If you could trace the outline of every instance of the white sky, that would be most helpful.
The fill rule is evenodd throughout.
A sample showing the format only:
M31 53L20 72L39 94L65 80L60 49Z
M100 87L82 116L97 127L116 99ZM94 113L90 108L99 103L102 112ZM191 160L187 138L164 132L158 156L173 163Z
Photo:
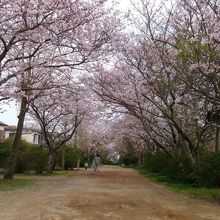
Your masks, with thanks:
M8 104L4 104L0 103L1 104L0 109L0 121L6 124L11 125L17 125L18 118L17 117L19 111L19 107L17 106L15 102L11 101L9 105ZM130 8L131 8L130 0L118 0L121 9L125 11L126 11Z
M14 101L11 101L10 104L2 104L1 102L1 104L0 121L6 124L11 125L16 125L17 123L18 108L19 108Z
M126 10L130 8L131 6L130 0L119 0L120 4L120 6L121 8Z

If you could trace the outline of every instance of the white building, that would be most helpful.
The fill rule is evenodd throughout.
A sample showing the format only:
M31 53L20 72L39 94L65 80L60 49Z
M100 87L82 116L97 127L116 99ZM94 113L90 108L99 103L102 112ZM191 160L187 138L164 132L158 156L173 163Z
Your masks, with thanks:
M5 134L4 129L6 125L7 127L7 125L0 121L0 143L2 143L5 139Z
M44 143L44 141L43 137L39 132L31 131L25 130L27 131L23 131L22 134L22 139L23 139L30 143L34 144L38 144L40 145Z
M10 137L14 137L16 133L16 126L5 126L4 129L5 135L5 139L9 138Z
M26 129L24 131L23 129L22 135L22 139L32 144L40 144L38 145L44 144L44 140L42 135L39 132ZM16 133L16 126L5 126L4 129L5 136L4 138L6 139L10 137L14 137Z

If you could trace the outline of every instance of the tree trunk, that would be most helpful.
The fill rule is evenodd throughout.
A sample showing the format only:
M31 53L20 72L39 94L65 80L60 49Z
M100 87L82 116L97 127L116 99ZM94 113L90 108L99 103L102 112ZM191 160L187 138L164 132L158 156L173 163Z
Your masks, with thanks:
M193 154L194 153L190 150L189 145L188 147L186 142L186 146L185 149L186 155L190 162L193 167L196 163L196 159Z
M26 97L22 97L20 111L17 127L16 134L13 143L12 147L12 151L9 157L8 166L7 164L6 172L3 178L6 179L13 179L13 176L15 172L16 165L19 152L20 144L22 133L25 116L27 108L27 106L28 102Z
M142 166L142 154L140 153L138 153L138 167L141 168Z
M48 173L52 173L54 168L55 156L55 152L53 151L51 151L49 155L48 166Z
M80 159L78 159L77 162L77 169L81 168L80 167Z
M65 170L65 157L66 147L67 146L63 145L61 150L62 156L61 161L62 159L61 163L61 166L62 170Z
M215 152L218 152L220 150L219 147L220 149L219 144L219 140L220 132L220 128L218 127L216 127L216 134L215 147Z
M158 145L156 145L156 153L159 153L160 151L160 149Z

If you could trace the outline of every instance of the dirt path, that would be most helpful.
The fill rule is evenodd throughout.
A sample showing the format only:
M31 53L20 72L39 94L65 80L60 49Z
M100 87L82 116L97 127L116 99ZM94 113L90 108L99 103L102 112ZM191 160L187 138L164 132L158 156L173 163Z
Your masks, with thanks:
M90 171L74 171L68 177L58 176L42 177L37 185L20 190L16 190L8 192L0 192L0 219L3 220L111 220L198 220L220 220L220 207L215 206L207 203L193 200L183 197L167 190L162 187L148 181L132 170L115 167L104 167L100 173L95 174Z

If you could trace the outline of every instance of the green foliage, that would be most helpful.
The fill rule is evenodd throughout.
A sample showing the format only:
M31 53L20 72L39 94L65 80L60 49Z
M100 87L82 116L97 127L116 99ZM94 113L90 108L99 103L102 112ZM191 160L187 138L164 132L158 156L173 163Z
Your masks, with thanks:
M71 169L75 168L77 164L77 160L80 159L80 151L75 148L72 147L74 146L68 146L66 147L65 156L65 169ZM56 153L55 162L58 167L61 167L62 161L62 152L60 148Z
M101 163L104 165L112 165L112 161L110 161L110 160L106 158L101 156Z
M208 121L214 123L212 122L219 124L220 124L220 110L219 110L212 112L208 112L207 117L207 119Z
M207 152L202 154L200 158L200 161L196 164L194 173L197 183L201 186L212 187L212 186L216 187L220 187L220 152L216 153L212 152Z
M21 173L27 170L32 170L38 172L36 173L41 173L45 170L48 158L48 154L46 149L42 147L37 145L33 145L23 140L21 140L21 141L18 158L16 166L16 171L17 173ZM0 144L0 167L5 168L7 165L8 158L12 149L13 139L14 138L7 138L4 143Z
M27 171L27 166L26 168L27 163L26 162L28 158L28 153L31 149L32 145L26 142L27 141L22 140L21 142L20 149L18 157L18 160L16 166L16 171L17 173L21 173L25 171L26 169Z
M23 172L25 170L25 166L26 152L30 146L29 145L26 141L22 140L21 141L21 142L19 150L19 154L16 166L16 172ZM7 165L8 158L12 149L12 146L14 138L9 138L5 140L5 142L0 145L1 151L1 162L0 160L1 167L5 168Z
M193 182L192 175L193 169L190 164L187 158L183 155L177 159L175 160L169 156L169 155L164 152L160 152L153 155L151 154L146 154L144 158L144 168L151 172L155 173L159 173L160 175L165 176L170 179L177 182Z
M9 138L7 139L6 139L4 143L0 143L0 166L1 168L5 168L6 164L7 164L7 160L9 156L11 151L11 147L13 142L13 138Z
M178 40L177 44L179 55L179 56L183 62L183 63L187 64L189 61L194 62L202 61L202 60L206 61L207 59L207 57L210 61L211 62L215 62L218 58L218 54L215 48L212 48L207 44L202 43L202 41L198 39L194 40L190 39L187 35L182 38Z
M220 189L211 189L196 187L194 185L190 184L175 183L170 179L166 177L159 175L161 174L152 173L143 169L144 170L140 170L140 173L149 179L153 181L161 184L166 186L171 189L182 194L193 198L216 202L220 203Z
M34 181L33 179L25 179L27 178L23 179L19 178L19 179L8 180L0 179L0 191L17 189L18 188L24 188L22 187L33 185Z
M158 152L160 153L154 154L154 155L149 153L144 156L144 161L143 166L149 171L154 173L158 173L162 171L164 167L166 167L168 161L170 161L170 156L163 152Z
M66 152L66 156L65 169L73 169L75 166L76 168L77 160L80 159L80 152L78 150L71 147L67 147Z
M80 158L80 166L83 167L85 166L83 165L87 162L91 162L94 157L94 155L90 155L88 159L88 155L86 155L86 154L82 152Z
M129 166L136 165L138 162L138 158L133 154L135 153L129 152L125 154L123 156L122 154L119 160L119 164L124 164L125 166Z
M25 156L25 169L28 170L33 170L37 172L35 173L43 173L47 165L48 155L48 153L46 149L41 146L37 146L35 145L28 149Z
M204 152L201 154L199 162L192 168L191 164L183 153L177 160L172 159L170 156L163 152L160 152L153 155L151 154L146 154L144 158L144 169L149 172L159 175L160 181L170 181L174 183L181 183L188 184L196 186L209 187L220 187L220 153L208 152Z

